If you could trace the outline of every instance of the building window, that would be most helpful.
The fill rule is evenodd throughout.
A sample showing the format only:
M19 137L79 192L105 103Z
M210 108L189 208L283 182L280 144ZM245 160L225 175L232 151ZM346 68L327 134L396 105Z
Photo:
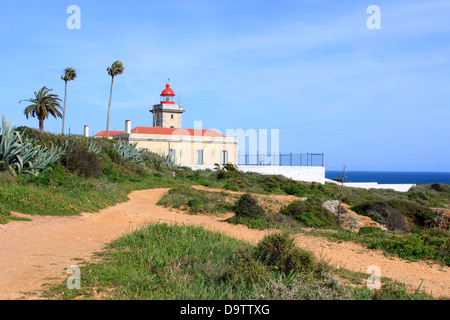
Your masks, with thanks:
M221 155L221 164L227 164L228 162L228 151L224 150L222 150Z
M171 119L173 120L174 119L174 115L172 113L171 115Z
M170 149L169 154L169 156L170 160L174 162L175 164L176 162L176 149Z
M199 165L203 165L203 150L196 150L196 164Z

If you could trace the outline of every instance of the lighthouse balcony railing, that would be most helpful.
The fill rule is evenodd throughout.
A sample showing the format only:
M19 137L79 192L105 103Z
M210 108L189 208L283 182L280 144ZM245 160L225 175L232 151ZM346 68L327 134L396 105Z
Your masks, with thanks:
M324 166L324 153L281 153L279 154L258 154L252 155L248 154L242 155L238 155L238 165L243 166L247 165L250 166L320 166Z

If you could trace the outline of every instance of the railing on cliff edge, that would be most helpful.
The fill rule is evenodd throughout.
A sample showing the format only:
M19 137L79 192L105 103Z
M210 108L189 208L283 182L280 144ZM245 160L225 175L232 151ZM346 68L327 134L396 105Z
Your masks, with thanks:
M324 166L324 153L289 153L285 154L279 153L281 154L270 154L272 155L265 154L247 155L249 154L242 155L238 155L238 165L245 166L245 165L254 166L320 166Z

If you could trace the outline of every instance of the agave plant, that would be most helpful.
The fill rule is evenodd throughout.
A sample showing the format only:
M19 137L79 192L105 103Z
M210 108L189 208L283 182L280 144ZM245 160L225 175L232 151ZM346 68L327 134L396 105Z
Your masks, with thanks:
M85 142L89 152L91 152L95 154L99 154L100 153L102 149L101 148L93 139L85 138Z
M122 158L127 159L132 161L136 164L142 163L143 161L142 157L142 152L136 148L137 143L133 144L131 144L125 141L121 140L119 140L115 145L115 147Z
M40 146L32 146L32 143L28 143L29 149L24 156L24 161L21 163L22 165L18 172L22 173L26 173L36 175L43 173L50 170L49 164L53 163L58 161L60 157L65 151L65 147L59 147L52 145L50 149L46 147Z
M102 149L100 145L92 138L81 137L81 141L90 153L98 154L100 153ZM76 143L74 142L76 141L72 140L73 143Z
M49 170L48 164L56 162L65 151L65 147L56 147L52 144L50 149L44 146L37 145L35 140L28 137L17 131L11 129L11 121L8 126L4 117L3 116L2 127L2 135L0 141L0 168L7 168L16 173L20 174L20 173L37 175L46 171Z
M177 167L177 166L176 162L173 156L169 153L170 154L164 155L162 156L164 161L169 167L173 168Z

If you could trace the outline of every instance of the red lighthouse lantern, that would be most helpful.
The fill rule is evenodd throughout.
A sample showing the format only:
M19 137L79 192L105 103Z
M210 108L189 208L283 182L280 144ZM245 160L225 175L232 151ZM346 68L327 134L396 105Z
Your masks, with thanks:
M166 87L162 92L160 96L161 96L161 103L164 104L175 104L174 100L175 96L174 92L173 91L170 87L169 82L168 84L167 82Z

